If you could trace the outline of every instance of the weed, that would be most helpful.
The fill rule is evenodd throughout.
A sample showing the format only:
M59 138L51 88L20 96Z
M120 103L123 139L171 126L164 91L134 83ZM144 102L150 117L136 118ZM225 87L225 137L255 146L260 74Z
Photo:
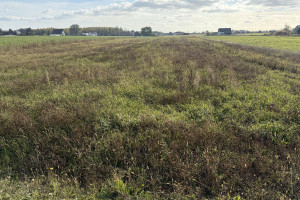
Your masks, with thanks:
M260 199L298 198L299 182L299 54L276 51L208 41L195 37L165 37L163 38L104 38L85 41L80 39L24 44L22 48L12 45L7 48L1 46L0 90L0 198L22 199L58 199L63 198L76 199L127 199L131 198L142 199L191 199L212 198L245 199L249 198Z

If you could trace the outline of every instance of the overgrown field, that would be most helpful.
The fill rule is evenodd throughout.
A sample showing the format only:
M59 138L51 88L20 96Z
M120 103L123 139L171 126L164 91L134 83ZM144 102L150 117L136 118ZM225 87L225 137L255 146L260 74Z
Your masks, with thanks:
M29 36L13 37L4 36L0 37L0 48L9 48L17 46L19 47L23 47L32 48L37 46L41 46L49 44L54 44L59 42L61 43L70 41L87 40L103 39L103 37L93 37L79 36L73 37L75 36L69 37L67 36L63 37L43 36Z
M76 40L0 49L0 199L165 199L218 199L299 199L300 182L299 178L300 86L300 54L253 48L204 40L198 37L165 37L161 38L106 38L86 41Z
M218 40L240 44L244 44L253 46L262 47L272 48L280 50L284 50L299 51L300 53L300 37L294 36L244 36L210 36L205 38L209 39Z

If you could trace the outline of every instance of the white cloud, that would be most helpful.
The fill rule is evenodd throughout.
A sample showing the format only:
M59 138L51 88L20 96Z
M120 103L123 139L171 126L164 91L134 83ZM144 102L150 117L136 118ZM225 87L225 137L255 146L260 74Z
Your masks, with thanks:
M132 1L128 0L110 1L106 0L102 1L79 1L73 2L70 0L52 1L29 3L20 2L16 1L0 2L0 8L5 8L5 12L0 12L0 25L2 29L26 27L38 28L39 27L68 27L72 24L76 23L82 26L117 26L137 30L146 25L151 25L154 30L169 31L201 31L206 30L215 31L219 27L227 26L236 29L246 29L250 30L269 29L279 29L286 23L295 26L300 22L300 7L294 6L299 4L299 0L289 0L285 1L279 0L136 0ZM250 20L250 16L257 16L259 14L260 18L252 17Z
M259 5L275 7L287 7L299 5L299 0L250 0L249 3L250 4Z
M133 2L132 7L135 8L141 8L160 9L198 9L206 6L210 6L219 1L217 0L137 0Z
M0 16L0 21L31 21L35 19L33 18L21 17L15 16Z

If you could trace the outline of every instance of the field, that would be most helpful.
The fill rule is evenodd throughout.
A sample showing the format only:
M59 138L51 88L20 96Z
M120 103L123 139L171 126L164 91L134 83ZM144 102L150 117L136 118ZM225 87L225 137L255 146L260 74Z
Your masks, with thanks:
M300 52L300 37L294 36L295 37L289 36L210 36L205 38L210 39L229 42L240 44L243 44L252 46L263 47L271 48L281 50L285 50L296 51Z
M236 35L240 36L273 36L271 34L273 33L267 32L260 32L262 33L254 32L249 32L251 33L239 34Z
M2 36L4 37L0 37L0 48L9 48L18 46L19 47L27 47L42 46L50 43L54 44L60 42L72 41L85 40L100 39L97 37L88 37L84 36L68 37L63 37L43 36L37 36L31 37L33 36L11 37L13 36L8 37Z
M200 37L100 38L85 40L68 39L54 42L32 42L28 45L15 45L0 48L0 199L299 199L300 181L299 177L300 165L299 153L300 135L300 58L299 53L238 45L205 40Z

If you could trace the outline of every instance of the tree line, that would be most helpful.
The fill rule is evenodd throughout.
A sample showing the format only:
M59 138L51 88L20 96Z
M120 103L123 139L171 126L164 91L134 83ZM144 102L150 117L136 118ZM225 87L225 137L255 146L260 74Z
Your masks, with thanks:
M74 36L79 36L83 34L84 33L97 33L98 36L154 36L153 32L151 27L144 27L140 30L142 31L137 31L131 30L131 31L118 27L88 27L82 28L77 24L73 24L68 28L64 28L65 35ZM14 30L10 29L7 31L3 31L0 27L0 36L3 35L10 35L31 36L35 36L33 35L42 36L46 36L52 34L55 29L56 31L56 28L41 28L37 29L25 28L21 28L17 30Z
M96 27L80 28L78 24L74 24L70 26L69 31L66 35L70 35L75 36L82 35L82 33L97 33L98 36L154 36L153 31L152 33L152 28L147 26L142 28L140 32L132 30L133 31L127 31L117 27L116 28L108 27Z

